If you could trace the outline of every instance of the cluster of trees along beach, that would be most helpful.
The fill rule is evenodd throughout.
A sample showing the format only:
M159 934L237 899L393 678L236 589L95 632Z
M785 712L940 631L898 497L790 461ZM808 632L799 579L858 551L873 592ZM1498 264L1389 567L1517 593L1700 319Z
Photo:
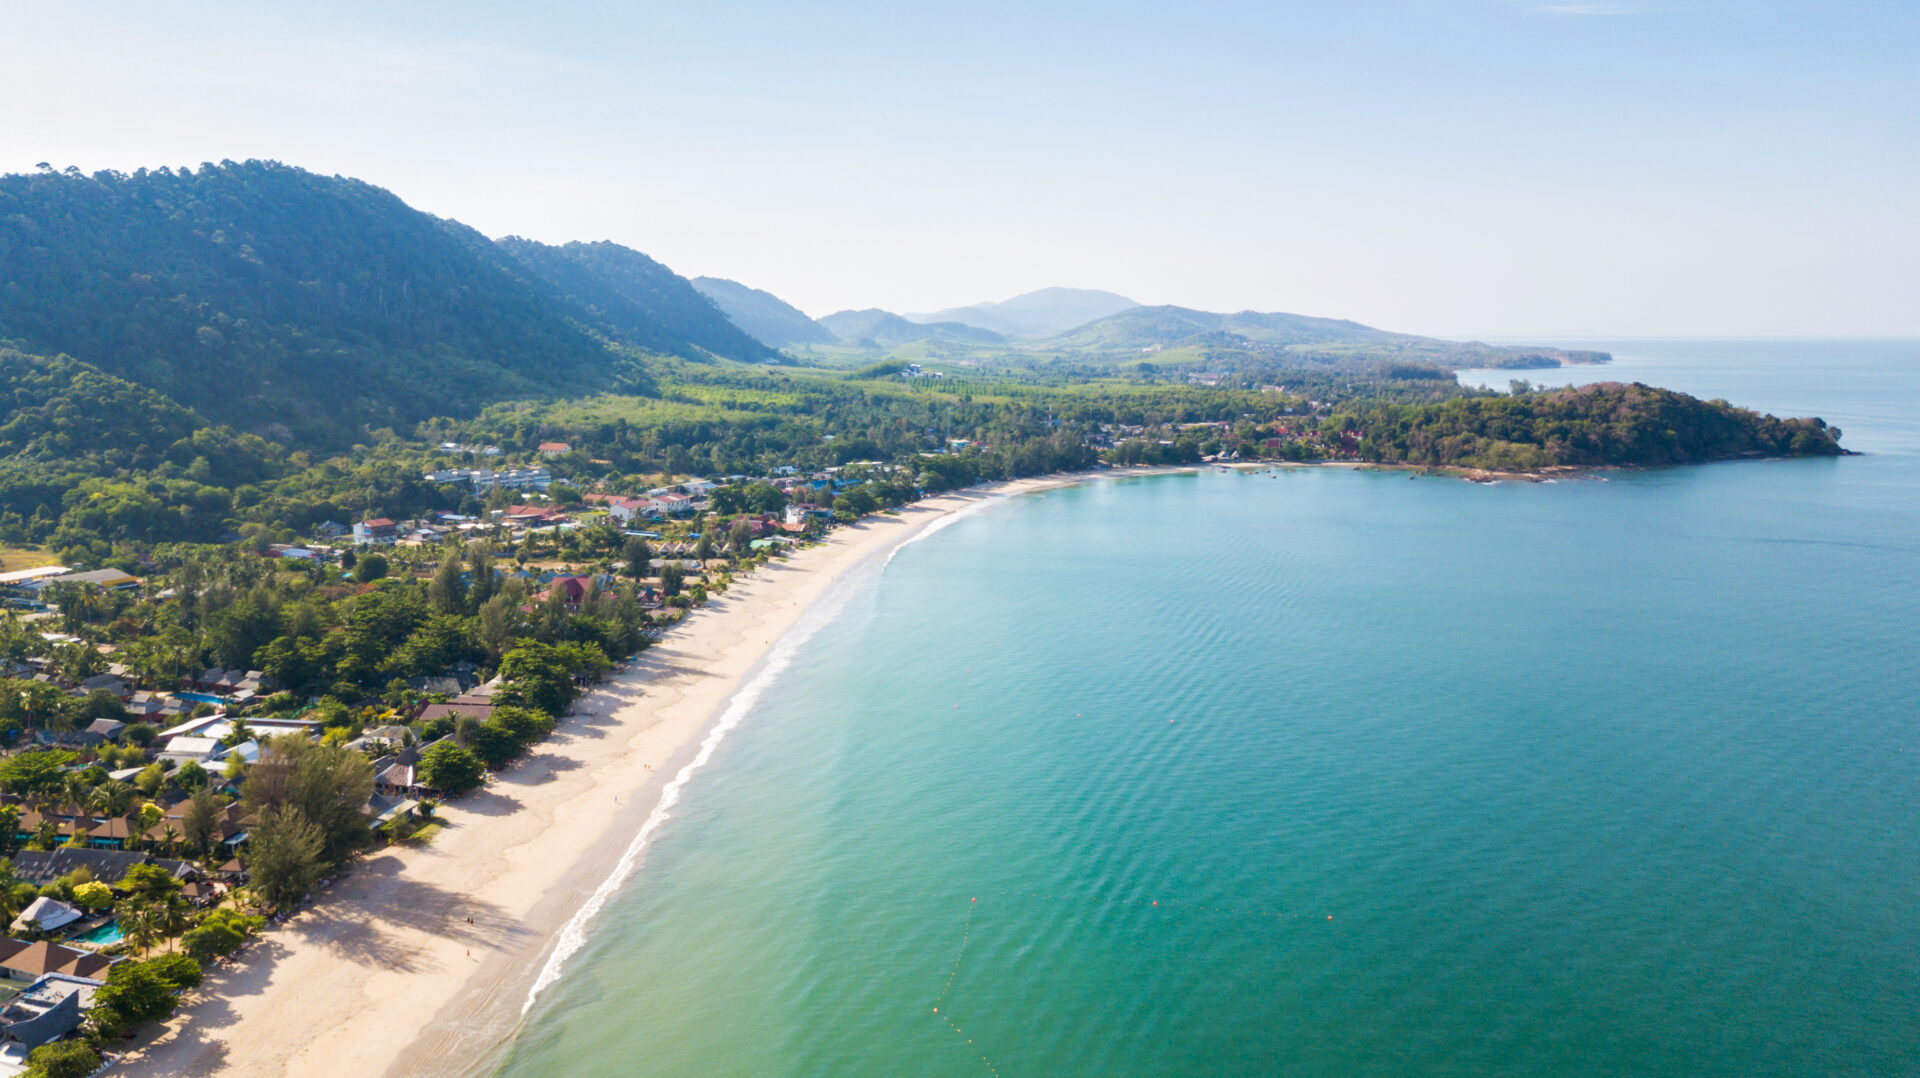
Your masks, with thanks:
M365 808L375 789L374 760L405 744L422 747L416 781L446 797L466 793L548 735L583 687L647 645L660 627L767 560L746 524L690 539L691 558L661 558L646 540L602 525L543 543L534 538L497 552L487 541L349 553L350 569L259 557L247 545L157 547L144 590L137 593L66 589L57 597L60 629L78 640L49 642L40 622L0 614L0 668L33 662L47 680L0 679L0 737L11 749L0 761L0 854L85 846L102 822L125 821L126 848L195 861L211 876L232 853L220 844L222 818L244 821L246 882L209 909L190 906L172 874L150 866L135 867L119 880L98 880L84 868L40 886L20 881L0 859L0 917L10 920L41 895L116 918L134 960L113 966L80 1045L49 1046L41 1073L58 1073L68 1058L99 1061L94 1052L128 1030L170 1014L177 994L199 983L201 964L229 956L274 915L297 907L320 880L338 873L374 844L418 840L435 825L433 800L374 829ZM131 713L112 692L78 695L59 687L104 669L103 644L135 685L165 691L210 665L260 668L282 691L240 711L224 745L257 738L247 723L292 716L319 723L318 739L296 734L263 737L256 761L230 755L223 769L150 762L160 727ZM497 684L484 719L465 712L421 718L422 706L447 699L409 686L409 679L465 667ZM560 558L590 578L583 595L536 594L533 573ZM112 742L64 748L65 738L101 717L131 724ZM109 773L140 769L125 782Z

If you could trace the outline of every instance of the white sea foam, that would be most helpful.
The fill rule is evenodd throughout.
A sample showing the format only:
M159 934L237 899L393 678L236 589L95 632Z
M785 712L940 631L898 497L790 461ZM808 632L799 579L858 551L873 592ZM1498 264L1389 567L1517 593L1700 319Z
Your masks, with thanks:
M1002 499L1004 494L976 501L951 512L929 523L913 535L894 545L889 551L884 565L889 565L902 548L928 537L964 518L975 514Z
M702 741L694 757L662 788L660 799L610 873L559 933L553 951L530 988L521 1010L523 1017L532 1007L541 993L558 980L567 961L586 944L589 924L632 873L654 834L670 817L691 777L712 758L721 741L748 715L767 688L789 666L796 651L843 606L850 589L836 586L831 591L839 593L816 603L773 645L757 675L741 686ZM901 548L925 538L1001 499L996 497L979 500L936 519L889 549L882 568L889 564Z
M541 992L558 980L565 963L587 943L587 926L632 873L653 835L670 817L691 777L712 758L718 746L754 707L767 687L789 666L797 648L827 622L844 601L844 595L838 601L818 602L773 645L757 675L741 686L701 742L697 752L662 789L660 799L610 873L559 933L555 947L530 989L520 1013L527 1014Z

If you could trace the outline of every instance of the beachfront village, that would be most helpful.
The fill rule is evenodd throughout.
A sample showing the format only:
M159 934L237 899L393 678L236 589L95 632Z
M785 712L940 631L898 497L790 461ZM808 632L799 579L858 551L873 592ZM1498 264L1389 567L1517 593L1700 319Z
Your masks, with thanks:
M561 724L579 695L737 579L833 527L919 496L914 477L891 465L862 464L813 472L683 479L630 494L569 492L536 462L519 468L443 470L425 478L495 500L480 512L326 522L294 540L147 552L133 571L48 565L0 573L0 852L0 1074L87 1075L155 1033L214 964L244 960L259 935L328 896L330 885L380 846L430 843L441 825L440 804L479 788Z

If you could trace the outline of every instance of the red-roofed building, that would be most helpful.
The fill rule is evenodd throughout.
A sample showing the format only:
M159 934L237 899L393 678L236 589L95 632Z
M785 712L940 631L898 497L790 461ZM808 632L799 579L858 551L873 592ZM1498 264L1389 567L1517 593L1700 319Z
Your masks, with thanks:
M564 442L542 442L537 448L542 455L550 457L561 455L571 451L571 446Z
M587 596L594 589L590 576L557 577L546 591L542 592L540 598L547 602L556 591L563 595L566 608L572 612L577 612Z
M509 522L531 525L544 525L558 523L567 519L566 514L553 508L519 505L509 507L505 515Z

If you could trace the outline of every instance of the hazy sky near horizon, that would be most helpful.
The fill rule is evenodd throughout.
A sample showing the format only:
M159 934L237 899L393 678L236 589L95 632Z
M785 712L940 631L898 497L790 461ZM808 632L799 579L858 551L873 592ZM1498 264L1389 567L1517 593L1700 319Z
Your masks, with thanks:
M1920 335L1920 3L1738 0L1406 0L1394 3L683 3L48 4L0 1L0 171L25 171L41 161L93 171L264 157L384 185L414 206L498 235L619 241L687 273L729 277L773 292L817 316L850 306L922 312L1057 285L1114 289L1141 302L1343 316L1387 328L1451 336Z

